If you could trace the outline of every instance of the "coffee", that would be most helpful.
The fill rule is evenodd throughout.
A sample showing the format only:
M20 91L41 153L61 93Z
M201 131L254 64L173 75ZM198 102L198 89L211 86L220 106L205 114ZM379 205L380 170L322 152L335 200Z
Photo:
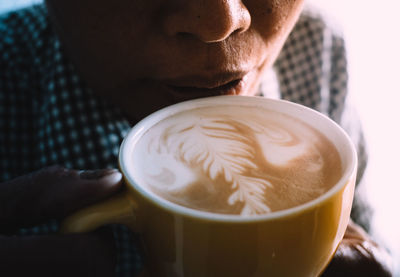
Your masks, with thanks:
M317 198L336 184L342 175L341 159L337 150L330 140L308 123L287 115L259 107L231 106L201 107L181 112L166 118L153 126L141 137L133 154L136 180L149 191L171 202L190 208L213 213L247 215L263 214L275 211L291 208Z

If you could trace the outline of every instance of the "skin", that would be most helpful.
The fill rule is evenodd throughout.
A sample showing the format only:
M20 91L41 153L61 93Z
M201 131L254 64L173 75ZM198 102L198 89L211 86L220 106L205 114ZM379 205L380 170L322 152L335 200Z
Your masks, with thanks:
M96 93L109 98L131 118L135 121L160 108L178 102L194 98L222 94L254 95L264 70L271 66L299 15L303 5L304 0L249 0L245 1L233 0L204 0L200 1L174 0L130 0L108 1L48 0L47 4L50 10L52 19L69 55L84 78ZM227 90L217 88L235 80L242 80L239 85Z
M122 184L122 175L116 170L81 171L65 169L54 165L0 184L0 276L85 276L113 276L116 262L116 252L112 234L109 229L99 230L93 233L62 235L55 234L36 236L28 236L20 237L11 235L18 229L43 224L55 219L61 220L65 216L86 206L102 200L117 192Z
M159 108L188 99L222 94L255 95L264 71L272 65L301 12L304 0L83 0L46 0L50 16L67 54L83 78L95 93L111 101L124 112L133 123ZM121 186L120 173L101 170L95 173L51 167L0 184L0 276L30 276L33 272L43 276L113 276L116 262L115 247L110 232L100 230L93 233L73 235L30 236L21 238L9 235L19 228L41 224L53 219L60 219L81 208L110 196L118 191ZM374 276L391 276L384 251L369 240L368 236L351 223L333 261L323 276L368 276L372 271Z

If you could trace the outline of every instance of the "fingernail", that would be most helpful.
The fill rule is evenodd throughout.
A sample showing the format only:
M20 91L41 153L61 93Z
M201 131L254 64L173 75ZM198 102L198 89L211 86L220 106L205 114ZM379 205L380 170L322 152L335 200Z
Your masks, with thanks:
M92 180L98 180L104 178L102 177L110 176L116 174L122 175L121 174L117 169L98 169L96 170L86 170L79 172L79 175L81 179Z

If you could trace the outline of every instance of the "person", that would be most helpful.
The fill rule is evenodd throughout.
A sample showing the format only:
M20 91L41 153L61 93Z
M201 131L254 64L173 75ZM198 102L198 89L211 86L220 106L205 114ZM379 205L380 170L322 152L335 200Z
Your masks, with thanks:
M362 130L348 103L345 45L342 36L321 14L305 5L304 0L277 1L267 0L169 0L122 0L118 1L92 0L48 0L43 3L2 15L0 19L0 201L0 275L5 276L23 276L30 274L45 276L138 276L143 270L143 252L140 246L140 236L129 232L126 227L118 225L107 226L89 234L59 235L57 231L60 220L78 209L106 198L120 190L123 185L121 175L116 168L119 145L131 126L147 115L161 108L182 101L201 97L230 94L281 98L308 106L328 115L348 131L357 146L359 157L358 189L360 188L367 157ZM352 216L345 236L323 276L391 276L391 260L385 249L374 242L367 232L369 215L357 191Z

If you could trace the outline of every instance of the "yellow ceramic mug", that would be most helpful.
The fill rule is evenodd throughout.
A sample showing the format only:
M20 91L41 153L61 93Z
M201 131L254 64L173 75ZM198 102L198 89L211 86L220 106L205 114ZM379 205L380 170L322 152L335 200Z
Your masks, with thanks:
M343 130L335 123L323 115L305 107L285 101L252 97L223 96L194 100L170 106L151 115L140 122L131 130L121 145L119 163L127 185L125 192L111 199L80 211L65 220L62 227L62 232L87 232L106 224L121 223L142 234L146 253L147 269L155 277L171 276L176 277L219 277L223 276L238 277L260 277L270 276L285 277L318 276L328 264L344 234L349 218L352 204L357 164L356 152L352 143ZM343 169L342 176L335 186L321 196L305 204L285 210L251 217L233 216L204 212L183 207L169 202L148 192L137 182L129 164L132 160L132 153L140 137L155 124L164 118L181 111L195 108L202 105L229 105L241 104L262 106L300 118L312 124L330 139L339 151Z

